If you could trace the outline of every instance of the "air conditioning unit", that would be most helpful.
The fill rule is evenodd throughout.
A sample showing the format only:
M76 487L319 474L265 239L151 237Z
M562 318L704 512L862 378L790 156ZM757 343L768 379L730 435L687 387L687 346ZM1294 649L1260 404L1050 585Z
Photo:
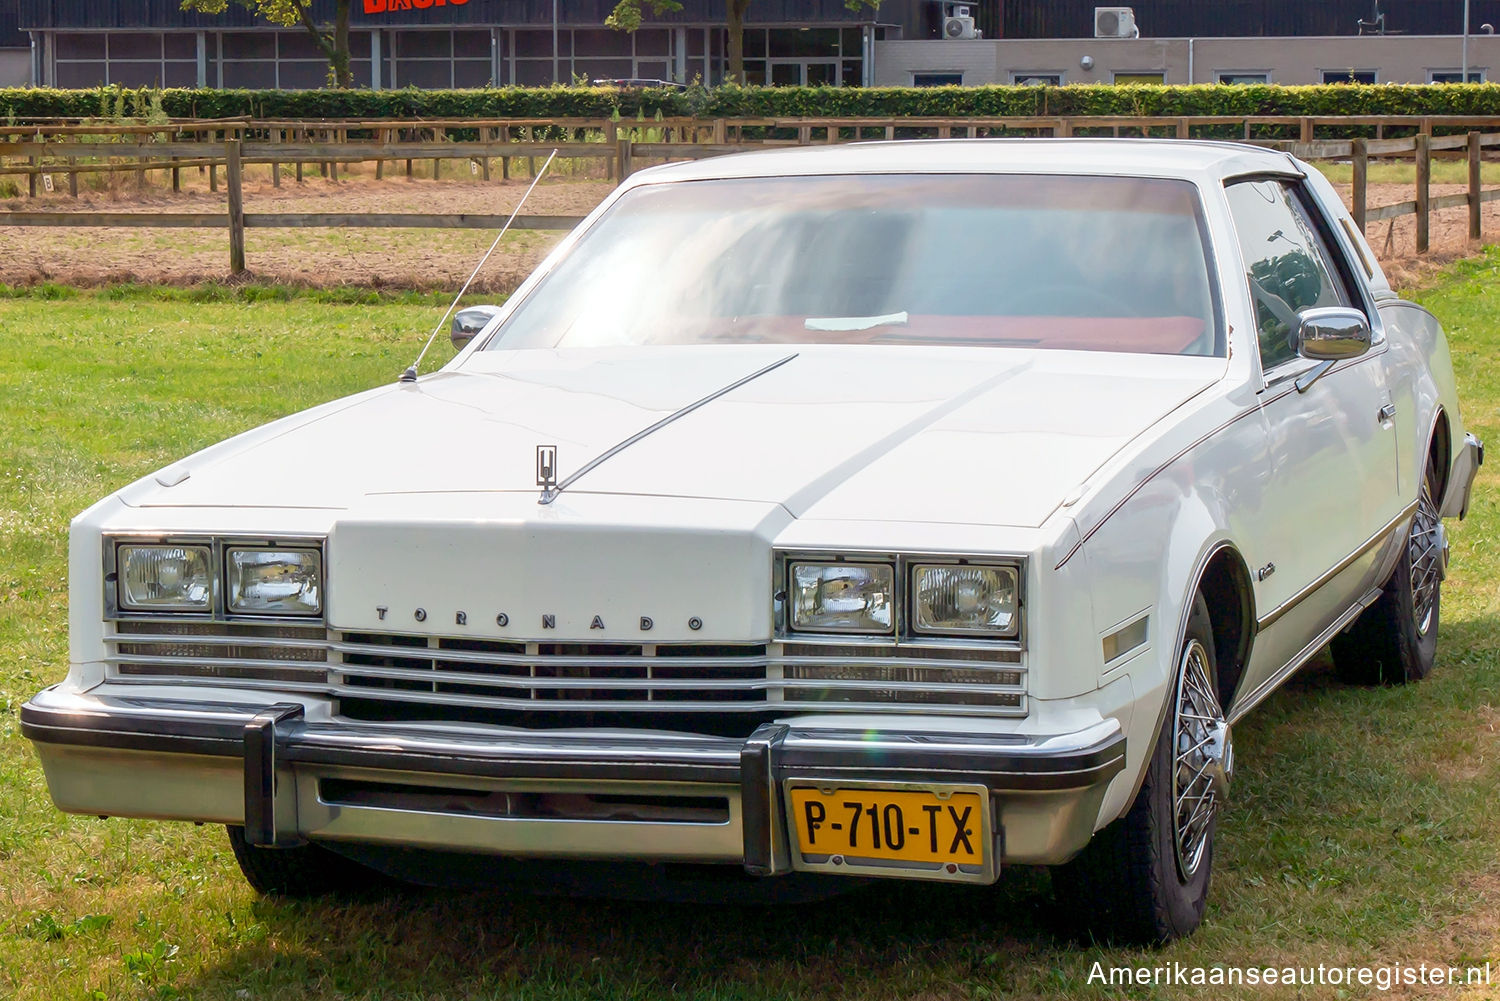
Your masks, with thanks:
M950 15L944 19L943 28L943 38L948 39L975 39L979 37L975 24L975 19L966 13ZM958 7L954 10L967 12L968 8Z
M1095 7L1094 12L1095 38L1139 38L1139 30L1136 24L1134 10L1129 7Z

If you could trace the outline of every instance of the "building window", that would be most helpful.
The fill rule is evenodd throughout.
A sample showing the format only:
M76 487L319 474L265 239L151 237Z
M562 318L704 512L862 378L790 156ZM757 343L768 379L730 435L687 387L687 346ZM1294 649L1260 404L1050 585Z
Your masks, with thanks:
M1248 71L1232 70L1230 71L1219 71L1216 75L1217 83L1225 85L1240 85L1244 86L1259 85L1265 85L1271 83L1271 74L1267 71Z
M491 38L488 30L393 30L390 34L394 65L391 87L413 86L431 89L468 88L482 87L491 83Z
M744 31L744 82L749 85L855 86L861 82L863 63L863 44L860 29L814 28L757 28ZM925 78L931 74L915 74Z
M107 84L118 84L128 87L192 87L197 85L196 39L191 35L165 35L159 32L124 32L107 34L93 33L58 33L55 38L54 84L62 88L84 88Z
M1464 72L1460 69L1446 69L1442 70L1429 70L1429 83L1457 83L1464 82ZM1468 71L1468 83L1482 83L1486 81L1486 69L1472 69Z
M1046 71L1017 71L1011 73L1010 80L1013 85L1028 86L1062 86L1063 76L1062 72Z
M557 73L559 82L566 84L574 80L671 79L677 57L676 30L643 28L632 34L603 29L564 29L559 30L557 38ZM517 29L510 32L514 56L506 82L526 86L546 85L553 82L553 37L550 29ZM700 44L694 54L699 65L694 67L692 58L685 59L690 77L696 72L701 75L702 49ZM694 40L695 28L686 32L690 43Z
M330 68L326 58L310 37L301 32L245 32L223 32L210 41L210 81L224 88L265 89L316 89L328 85ZM368 87L371 81L370 45L368 34L351 32L351 72L355 87Z
M1163 85L1165 81L1165 71L1125 71L1123 72L1115 72L1113 76L1113 83L1117 85Z
M963 72L912 72L912 87L962 86L963 81Z
M1377 83L1378 71L1374 69L1340 69L1334 70L1326 69L1321 71L1321 79L1324 84L1355 84L1372 85Z

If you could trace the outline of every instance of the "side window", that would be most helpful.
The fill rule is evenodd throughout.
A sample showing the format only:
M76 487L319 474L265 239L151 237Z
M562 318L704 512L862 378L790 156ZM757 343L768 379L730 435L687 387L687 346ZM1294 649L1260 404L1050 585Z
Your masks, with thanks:
M1255 310L1262 369L1267 371L1296 357L1290 340L1299 310L1311 307L1349 305L1353 302L1313 221L1289 184L1274 179L1237 182L1227 187L1227 197L1240 243Z

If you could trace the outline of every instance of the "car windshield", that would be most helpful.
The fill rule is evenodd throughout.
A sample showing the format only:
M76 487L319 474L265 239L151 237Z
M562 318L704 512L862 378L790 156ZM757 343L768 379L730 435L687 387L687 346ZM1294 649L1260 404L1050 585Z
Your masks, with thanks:
M486 349L710 343L857 343L1003 346L1221 356L1224 342L1219 334L1196 189L1186 181L1150 178L985 174L893 174L724 179L648 185L626 192L516 308Z

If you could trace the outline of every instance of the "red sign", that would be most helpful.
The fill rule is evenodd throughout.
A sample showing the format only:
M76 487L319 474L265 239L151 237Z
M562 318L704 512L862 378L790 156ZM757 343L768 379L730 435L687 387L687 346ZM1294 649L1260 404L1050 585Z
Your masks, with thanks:
M364 13L371 14L392 13L417 9L425 9L450 5L458 6L466 4L469 0L363 0Z

